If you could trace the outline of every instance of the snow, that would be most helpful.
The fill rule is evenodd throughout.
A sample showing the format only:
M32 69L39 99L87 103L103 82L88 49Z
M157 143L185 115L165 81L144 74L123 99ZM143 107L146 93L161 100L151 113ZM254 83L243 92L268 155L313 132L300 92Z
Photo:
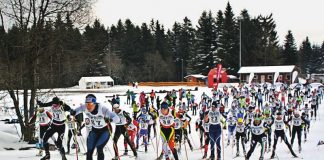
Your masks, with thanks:
M273 73L277 72L282 73L291 73L295 67L294 65L288 65L286 66L255 66L241 67L239 71L238 72L239 74L246 73Z
M188 75L183 78L185 78L192 77L204 79L208 77L200 74L194 74L192 75Z
M1 159L8 160L8 159L13 160L28 160L41 159L35 156L39 151L35 149L25 150L18 150L19 148L28 146L33 147L35 145L29 145L24 142L20 142L15 128L13 124L4 124L4 122L0 121L0 155ZM308 140L306 143L302 142L302 150L301 154L298 153L297 138L295 141L294 149L300 157L302 157L307 160L316 159L320 159L324 150L324 145L316 147L318 140L324 140L324 129L322 120L324 120L324 102L319 107L319 117L317 121L312 121L310 131L308 135ZM107 102L106 96L109 96L116 93L125 94L124 89L129 89L137 93L143 91L146 93L150 92L152 89L156 91L165 90L169 91L173 89L177 90L181 88L188 89L193 89L196 87L177 86L179 87L153 87L139 86L139 88L135 88L124 86L123 89L118 92L110 93L99 93L95 94L99 103L104 103L111 107ZM87 93L65 93L61 92L58 96L65 100L65 102L73 107L84 102L84 98ZM139 159L144 160L151 160L157 158L156 143L156 139L153 139L153 144L149 145L148 149L148 153L138 152ZM279 140L276 151L279 159L292 159L291 153L288 153L288 149L284 143ZM193 116L191 121L192 131L189 136L194 148L198 148L199 142L199 133L195 131L194 126L197 117ZM233 148L229 146L221 148L225 150L223 159L228 160L233 158L236 151L236 147ZM188 160L199 160L203 155L203 150L196 150L192 151L188 150ZM111 159L114 153L113 150L112 137L109 138L105 152L105 159ZM211 95L211 89L206 87L199 87L198 91L192 91L199 103L200 99L200 95L204 92L207 94ZM121 108L131 113L130 105L126 105L126 97L121 95ZM250 159L254 160L259 158L261 148L257 146ZM56 160L61 159L58 151L51 151L51 159ZM121 137L118 142L119 153L121 153L124 148L123 143L123 137ZM178 158L182 160L186 160L185 147L182 147L181 153ZM74 150L71 150L71 154L66 156L68 160L76 159ZM10 118L10 116L0 112L0 119ZM124 160L135 159L123 155L120 160ZM157 139L159 145L158 152L160 155L161 147L161 140ZM264 158L268 159L271 153L266 153ZM158 93L157 96L163 97L166 93ZM4 147L12 148L15 150L4 150ZM226 137L227 131L223 130L223 136ZM84 160L86 156L79 156L79 159ZM144 147L140 145L139 151L143 151ZM81 146L81 152L85 153L84 147ZM243 160L243 157L238 157L237 160ZM64 145L66 148L66 137L64 140ZM17 123L16 125L20 131L19 125ZM288 140L291 141L289 136L287 133ZM85 138L82 141L85 146ZM83 131L83 135L85 135L85 128ZM210 150L208 150L208 157L210 154ZM128 153L132 156L132 151ZM95 155L93 159L97 159ZM189 114L191 117L191 110ZM138 101L138 95L136 99ZM247 144L247 150L249 147ZM158 129L157 133L159 133ZM224 140L225 145L225 139Z

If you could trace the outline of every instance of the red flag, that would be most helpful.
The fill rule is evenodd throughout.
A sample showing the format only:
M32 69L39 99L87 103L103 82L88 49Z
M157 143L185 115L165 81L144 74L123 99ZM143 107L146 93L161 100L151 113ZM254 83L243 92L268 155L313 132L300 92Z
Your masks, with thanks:
M217 90L219 82L219 81L221 74L222 66L223 65L219 64L217 66L217 77L216 75L217 82L214 89Z

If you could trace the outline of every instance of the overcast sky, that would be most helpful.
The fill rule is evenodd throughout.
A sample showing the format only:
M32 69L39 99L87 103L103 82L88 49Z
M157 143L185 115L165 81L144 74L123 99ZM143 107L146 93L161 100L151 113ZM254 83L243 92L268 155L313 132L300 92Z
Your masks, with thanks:
M124 20L128 18L137 25L141 25L144 22L148 22L153 18L160 21L166 28L171 28L175 21L181 22L186 15L191 21L195 27L199 18L203 10L211 10L215 16L217 11L220 10L224 11L228 0L97 0L94 10L95 12L95 17L101 20L101 22L107 26L114 24L120 19ZM259 15L268 15L272 12L277 26L276 30L277 30L280 42L283 43L286 34L288 30L292 30L294 36L298 47L307 35L312 43L321 44L324 40L324 0L229 0L235 15L237 17L242 9L247 9L251 17Z

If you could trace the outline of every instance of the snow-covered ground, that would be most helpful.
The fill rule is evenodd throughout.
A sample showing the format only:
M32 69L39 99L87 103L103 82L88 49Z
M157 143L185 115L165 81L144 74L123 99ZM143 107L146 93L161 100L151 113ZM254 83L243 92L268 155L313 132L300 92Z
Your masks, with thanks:
M20 148L29 146L32 147L35 145L29 145L24 142L19 142L19 137L14 124L4 124L4 122L0 121L0 159L7 160L25 159L32 160L40 159L41 158L34 155L39 151L35 149L25 150L17 150ZM319 106L319 117L317 121L312 121L310 131L308 135L308 140L306 143L302 142L302 152L297 155L309 160L314 159L320 160L323 155L324 149L324 145L320 146L316 146L319 140L324 140L324 127L323 123L324 119L324 115L323 111L324 103ZM197 150L191 151L187 149L188 157L186 157L185 147L182 147L181 153L178 157L182 160L197 160L202 158L203 154L203 150L197 149L199 146L199 133L195 131L194 126L197 116L193 116L191 121L192 129L191 133L189 136L194 148ZM110 96L114 94L124 94L127 89L133 90L134 92L138 93L142 91L149 92L153 89L156 91L163 90L169 90L182 88L193 89L196 87L144 87L134 88L126 86L128 87L122 87L123 89L119 91L114 91L114 93L96 93L98 103L104 103L110 106L107 102L106 96ZM156 140L154 137L148 148L148 153L143 152L145 147L140 146L138 154L140 160L150 160L155 159L161 150L161 140L157 139L159 145L157 153L156 147ZM80 93L66 94L61 92L56 94L61 98L64 99L66 103L73 107L78 105L84 102L84 97L89 93ZM284 143L278 140L277 150L278 159L293 159L288 149ZM229 146L230 147L223 147L224 153L224 159L233 159L236 152L236 147L233 148ZM112 140L111 136L107 145L105 153L105 159L110 159L114 156ZM204 92L211 96L211 89L204 87L199 87L198 91L191 92L196 96L197 101L199 102L201 94ZM121 95L121 108L131 113L132 110L129 105L126 105L126 97ZM257 146L250 159L259 159L261 148ZM58 151L51 151L51 159L56 160L61 159ZM66 156L68 160L76 159L75 150L71 150L71 154ZM123 137L121 137L118 142L119 152L124 149L123 142ZM5 115L1 112L0 119L12 118L8 115ZM298 153L297 139L295 139L294 150ZM121 160L134 159L133 157L122 156ZM226 140L227 131L223 130L224 140ZM267 160L270 156L271 152L264 155ZM79 156L79 160L85 160L86 156ZM84 147L81 145L81 152L85 152ZM164 98L165 93L161 94L156 94ZM80 143L85 145L85 140L80 141ZM15 150L7 150L3 148L12 148ZM20 131L18 123L16 125L18 131ZM64 141L64 145L66 148L66 138ZM242 156L235 159L244 159ZM193 113L189 110L189 116ZM132 156L132 151L128 153ZM290 142L290 138L288 134L287 135ZM85 128L83 131L85 136ZM250 149L248 145L246 149ZM93 159L97 159L95 155ZM136 100L138 101L138 95ZM159 127L157 127L159 133ZM208 152L208 158L210 153Z

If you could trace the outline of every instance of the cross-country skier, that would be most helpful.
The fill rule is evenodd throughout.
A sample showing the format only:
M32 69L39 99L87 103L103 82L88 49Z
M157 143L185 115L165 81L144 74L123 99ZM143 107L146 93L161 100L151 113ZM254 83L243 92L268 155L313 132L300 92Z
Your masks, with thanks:
M272 127L274 120L274 118L272 114L271 115L271 110L269 109L265 110L264 109L263 115L264 113L264 123L266 123L267 127L267 131L266 129L265 134L267 138L267 146L264 147L267 148L267 152L269 152L271 149L271 145L272 131Z
M210 125L209 123L209 119L207 115L207 113L206 113L202 122L202 125L204 132L203 132L205 140L204 143L204 154L203 158L206 158L207 156L208 149L208 145L210 140L209 135L209 129Z
M207 111L210 125L209 131L210 143L211 152L210 159L213 160L215 159L215 144L216 142L217 156L217 160L220 160L221 158L221 133L222 135L221 121L222 115L219 110L220 106L220 102L218 101L216 101L212 103L212 105L211 109Z
M240 152L239 151L239 142L241 139L241 143L243 150L244 155L246 155L245 143L246 137L246 127L244 123L243 118L238 118L237 124L236 127L236 135L235 133L236 139L236 143L237 151L236 156L239 156Z
M119 155L118 150L117 143L120 136L123 135L126 140L128 144L131 148L135 157L137 157L137 152L135 148L135 145L131 143L128 135L127 128L127 127L132 121L128 113L120 108L119 104L114 104L113 106L113 110L116 114L119 117L120 121L116 123L115 133L113 139L113 145L115 153L115 157L112 159L115 160L119 159Z
M251 124L250 128L252 133L251 143L250 145L250 149L247 154L246 157L247 160L249 159L253 152L258 142L261 146L261 154L259 160L263 160L264 158L264 144L266 140L265 134L264 132L266 128L266 126L261 120L259 117L256 117Z
M67 116L67 120L66 124L67 122L68 132L67 147L67 149L66 154L70 154L70 146L71 148L70 142L73 135L74 137L73 142L74 142L72 146L72 149L77 148L79 152L80 151L79 146L76 140L77 130L76 131L75 121L74 121L72 116L68 115Z
M44 107L51 106L51 112L53 116L50 127L47 129L43 138L43 145L45 150L45 154L47 154L40 160L49 160L50 158L49 146L48 139L53 136L54 133L58 133L58 137L56 143L56 145L58 148L62 157L62 160L66 160L64 146L63 148L62 141L64 137L65 127L65 119L66 121L65 111L71 111L71 107L67 105L62 102L58 97L54 97L51 102L47 103L43 103L39 101L37 101L37 103L40 107Z
M289 149L293 157L298 157L297 156L292 149L291 145L289 143L287 138L285 134L285 127L287 124L288 123L284 121L283 116L281 112L277 112L276 119L275 117L274 124L275 129L274 134L274 141L273 148L272 152L271 159L273 159L275 155L275 152L277 144L278 138L281 137L281 138L285 143Z
M294 139L297 132L298 145L298 149L300 153L301 151L301 140L302 132L301 134L302 130L302 123L307 123L308 125L309 121L305 119L303 118L305 117L301 117L300 112L297 110L295 110L293 115L289 120L289 122L290 120L293 126L292 130L291 145L293 149L293 147Z
M138 135L139 125L136 119L134 119L133 118L132 123L130 123L127 127L127 131L130 138L129 138L132 144L134 144L135 136ZM125 150L124 155L128 155L128 145L126 139L124 139L124 146Z
M163 152L162 153L158 159L162 159L163 153L166 159L166 160L170 160L169 154L168 150L170 149L172 153L175 160L178 160L178 156L177 151L174 147L175 146L174 142L175 140L174 127L174 123L175 111L170 109L169 106L170 105L166 102L162 102L161 104L161 108L159 111L159 112L160 132L162 141L162 148Z
M71 111L72 115L77 115L83 113L81 112L85 112L87 118L88 117L89 118L92 124L92 128L88 136L87 141L87 153L86 158L87 160L91 160L94 158L92 157L95 147L97 150L97 159L100 160L104 160L104 154L103 149L104 147L107 143L111 134L111 127L110 122L114 122L115 123L120 122L120 118L113 112L112 112L107 108L109 107L104 106L96 101L96 97L92 94L88 94L86 97L85 104L78 107L72 112Z
M38 142L39 154L38 152L37 156L42 156L42 150L44 149L43 144L43 137L45 132L49 127L50 124L49 124L52 118L52 114L48 111L44 111L46 110L43 108L38 108L37 113L32 116L28 123L29 123L30 126L34 124L32 123L36 123L35 122L39 124L39 131Z
M150 115L146 113L148 112L146 110L144 107L140 110L142 110L142 112L137 119L137 120L139 124L139 136L137 138L136 143L137 141L136 145L136 149L140 148L139 147L139 140L143 137L144 140L145 152L147 152L148 138L148 127L150 120Z

